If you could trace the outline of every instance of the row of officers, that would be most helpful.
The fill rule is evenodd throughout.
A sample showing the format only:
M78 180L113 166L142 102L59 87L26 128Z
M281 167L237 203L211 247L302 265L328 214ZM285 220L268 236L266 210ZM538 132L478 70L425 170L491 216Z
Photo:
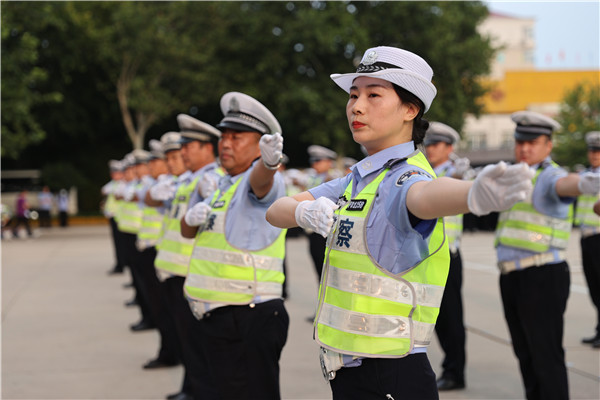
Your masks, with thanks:
M381 46L367 50L355 72L330 76L349 95L346 112L352 137L364 150L366 158L349 164L346 173L330 173L335 152L319 146L310 146L311 175L305 177L298 171L280 172L284 160L282 128L273 114L257 100L240 92L228 92L219 100L223 117L216 127L185 114L177 115L179 130L150 141L150 151L135 150L122 160L110 162L112 180L103 187L116 250L116 273L129 266L143 318L132 329L158 328L161 340L158 355L143 368L184 364L182 388L168 399L280 399L279 359L287 338L289 319L284 304L286 230L300 227L313 236L310 247L320 284L315 315L311 317L323 375L330 384L333 399L438 399L438 391L465 388L465 332L462 313L460 240L463 214L485 215L500 210L496 243L503 308L528 399L568 399L568 384L562 343L564 314L569 290L569 272L565 257L575 201L581 226L584 269L594 304L600 311L600 217L600 131L586 134L590 168L578 174L566 172L551 160L552 134L560 125L544 115L527 111L514 113L516 164L497 163L474 174L467 160L452 155L460 135L447 125L422 119L436 95L431 67L419 55L397 48ZM425 353L435 331L445 354L442 374L437 380ZM600 328L597 324L595 337L583 340L600 347Z

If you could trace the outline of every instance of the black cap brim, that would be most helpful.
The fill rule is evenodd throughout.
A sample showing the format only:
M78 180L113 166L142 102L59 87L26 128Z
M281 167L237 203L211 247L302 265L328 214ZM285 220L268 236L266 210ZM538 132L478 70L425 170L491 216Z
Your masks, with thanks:
M531 141L536 139L537 137L542 136L546 136L550 139L550 135L543 134L537 133L529 133L516 131L514 135L515 140L524 141Z
M253 128L246 125L230 121L224 121L215 126L218 129L222 132L227 129L230 129L241 132L255 132L261 134L263 134L254 128Z

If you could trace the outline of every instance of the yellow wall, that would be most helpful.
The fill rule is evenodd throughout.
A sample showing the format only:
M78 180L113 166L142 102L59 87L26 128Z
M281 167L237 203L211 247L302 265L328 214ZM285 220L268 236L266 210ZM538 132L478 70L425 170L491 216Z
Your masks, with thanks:
M484 113L510 113L526 109L530 105L534 103L556 103L561 102L566 92L581 82L588 82L592 84L600 84L600 70L586 70L584 71L509 71L505 72L504 80L488 83L492 89L483 99Z

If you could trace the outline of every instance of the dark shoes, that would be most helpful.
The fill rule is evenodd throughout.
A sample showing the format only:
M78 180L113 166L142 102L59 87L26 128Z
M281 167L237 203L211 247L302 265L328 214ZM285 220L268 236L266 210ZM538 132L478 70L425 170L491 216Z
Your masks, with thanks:
M138 323L130 326L130 329L135 332L150 330L155 328L155 325L143 320Z
M459 381L451 378L443 377L437 380L437 387L439 391L444 391L460 389L465 389L465 384L463 379L463 381Z
M175 361L164 361L157 358L147 362L147 363L143 365L143 369L153 369L164 368L173 367L179 365L179 362Z
M122 274L124 271L122 267L121 268L117 267L114 267L114 268L108 271L108 275L111 275Z
M167 396L166 399L169 400L193 400L193 396L189 394L183 392L179 392L179 393L172 394Z
M125 306L128 307L132 307L138 305L138 303L136 299L135 298L129 301L125 302Z
M581 342L584 344L591 344L593 348L600 348L600 335L597 335L593 337L583 338Z

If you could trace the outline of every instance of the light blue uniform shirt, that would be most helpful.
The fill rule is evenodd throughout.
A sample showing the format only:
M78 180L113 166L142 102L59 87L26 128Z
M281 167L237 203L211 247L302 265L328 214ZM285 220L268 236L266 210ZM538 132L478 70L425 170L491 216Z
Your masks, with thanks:
M190 177L188 181L189 182L204 174L211 175L212 179L218 182L221 177L216 172L217 168L219 167L217 163L213 162L204 166L198 170L193 173ZM188 209L197 203L205 200L200 194L198 189L200 184L200 179L197 184L195 189L192 191L188 205Z
M444 176L445 177L452 177L456 169L453 164L451 160L447 160L447 161L441 164L434 168L433 169L437 176L440 177Z
M220 195L224 194L239 178L240 182L228 208L225 224L225 237L229 244L237 248L245 250L257 250L262 249L273 243L281 233L281 229L275 227L266 221L266 211L274 201L281 197L285 196L285 185L283 177L279 172L275 172L273 186L264 197L259 199L252 191L249 180L252 171L258 161L255 161L249 169L242 173L235 176L226 175L220 179L219 184ZM204 313L226 304L200 302L188 298L196 315ZM262 303L273 298L263 299L256 295L251 303ZM208 204L212 204L212 199L207 199L203 201Z
M575 200L575 197L559 197L556 191L556 182L561 178L567 176L567 172L562 168L549 165L539 174L535 184L532 195L532 203L535 209L542 214L557 218L566 218L569 212L569 208ZM499 262L508 261L513 261L532 256L540 253L499 244L496 249L497 253L497 258ZM547 264L556 264L565 261L558 255L559 249L550 247L549 252L553 252L555 260ZM530 168L537 171L541 164L534 164ZM550 163L551 160L549 156L543 163Z
M404 162L394 165L378 187L379 195L375 198L366 229L368 250L381 267L395 274L409 269L428 255L429 251L426 240L435 228L436 220L419 220L414 228L409 219L409 213L405 203L408 189L416 182L433 180L431 176L423 170L413 165L408 165ZM413 141L388 148L367 157L350 168L352 172L344 177L324 183L317 187L309 190L315 199L325 196L336 203L352 179L352 199L382 172L386 163L390 160L408 157L415 152ZM361 365L360 358L353 360L352 356L344 355L344 365L349 368ZM411 354L426 352L426 347L414 348Z

